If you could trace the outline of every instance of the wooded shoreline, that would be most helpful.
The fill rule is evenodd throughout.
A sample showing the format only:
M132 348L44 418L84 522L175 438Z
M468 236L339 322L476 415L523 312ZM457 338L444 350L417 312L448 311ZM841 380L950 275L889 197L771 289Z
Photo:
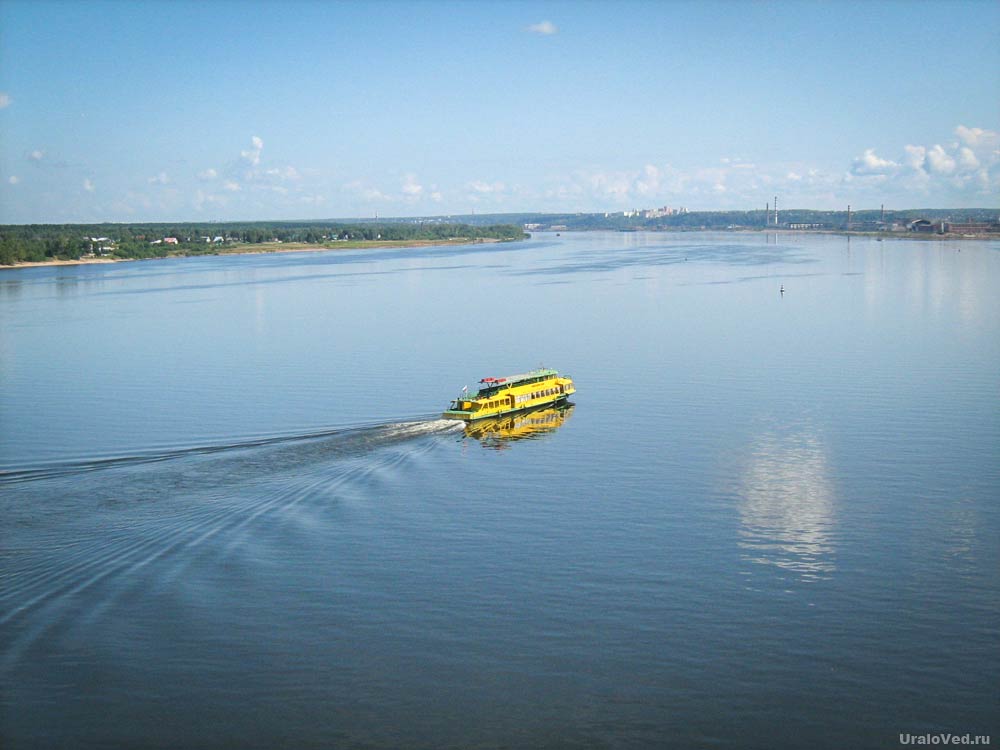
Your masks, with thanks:
M310 243L276 243L242 244L204 252L187 252L182 250L165 255L142 258L84 257L77 259L55 259L33 262L29 261L12 264L0 264L0 271L39 267L108 264L122 263L146 260L159 260L177 258L230 255L247 255L279 253L340 251L344 250L396 248L400 249L421 247L494 243L516 241L491 238L451 238L442 240L362 240L331 243L318 246Z
M8 225L0 226L0 267L19 267L36 264L85 263L99 261L266 252L420 246L426 244L451 244L484 241L505 241L522 239L526 236L521 225L512 223L472 224L442 221L380 222L348 223L332 222L177 223Z

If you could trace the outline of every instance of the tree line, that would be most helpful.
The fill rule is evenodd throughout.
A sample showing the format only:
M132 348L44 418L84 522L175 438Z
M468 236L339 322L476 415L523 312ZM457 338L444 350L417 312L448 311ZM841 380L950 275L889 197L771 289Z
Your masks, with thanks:
M625 216L621 211L609 213L528 213L454 216L454 220L469 223L494 223L539 224L542 229L559 228L576 231L593 230L625 231L640 230L762 229L773 226L773 211L766 211L763 207L755 210L698 211L648 218L643 215ZM871 227L884 218L881 209L854 209L849 216L846 210L783 209L779 209L779 228L787 228L789 224L805 224L833 230L848 229L848 217L852 229ZM885 224L904 224L920 218L958 222L981 222L995 224L1000 220L1000 212L995 208L967 208L945 209L923 208L925 209L884 210Z
M276 242L334 246L341 241L439 241L453 239L483 239L506 240L521 239L524 235L522 227L512 224L496 224L476 226L460 223L424 222L367 222L363 223L317 222L234 222L227 223L53 224L0 226L0 265L53 260L72 260L91 255L130 259L216 253L241 245L254 245Z

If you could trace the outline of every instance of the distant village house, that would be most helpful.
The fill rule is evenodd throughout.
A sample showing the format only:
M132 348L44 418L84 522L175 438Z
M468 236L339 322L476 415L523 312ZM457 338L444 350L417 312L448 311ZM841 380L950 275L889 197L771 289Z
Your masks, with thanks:
M107 237L92 237L86 236L83 238L88 244L88 255L92 257L97 256L108 256L116 250L116 241Z

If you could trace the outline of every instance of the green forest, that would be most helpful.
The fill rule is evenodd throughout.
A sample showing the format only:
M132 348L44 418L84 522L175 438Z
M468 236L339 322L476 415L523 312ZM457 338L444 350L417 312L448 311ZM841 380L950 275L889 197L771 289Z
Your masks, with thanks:
M86 257L104 257L124 259L156 258L177 255L219 254L257 246L276 250L271 243L295 243L332 248L343 242L439 242L451 240L516 240L525 237L521 226L512 224L473 225L456 223L426 222L345 223L333 222L236 222L230 223L60 224L30 225L0 225L0 265L57 260L74 260Z

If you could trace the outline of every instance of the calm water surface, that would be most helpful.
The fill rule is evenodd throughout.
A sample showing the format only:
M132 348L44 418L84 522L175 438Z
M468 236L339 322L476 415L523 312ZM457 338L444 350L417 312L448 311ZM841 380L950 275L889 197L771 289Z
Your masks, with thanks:
M1000 733L1000 242L884 241L784 234L547 234L519 244L188 259L0 272L0 746L9 747L275 748L656 747L898 747L900 733ZM464 384L541 365L559 368L578 383L574 409L472 435L436 416Z

